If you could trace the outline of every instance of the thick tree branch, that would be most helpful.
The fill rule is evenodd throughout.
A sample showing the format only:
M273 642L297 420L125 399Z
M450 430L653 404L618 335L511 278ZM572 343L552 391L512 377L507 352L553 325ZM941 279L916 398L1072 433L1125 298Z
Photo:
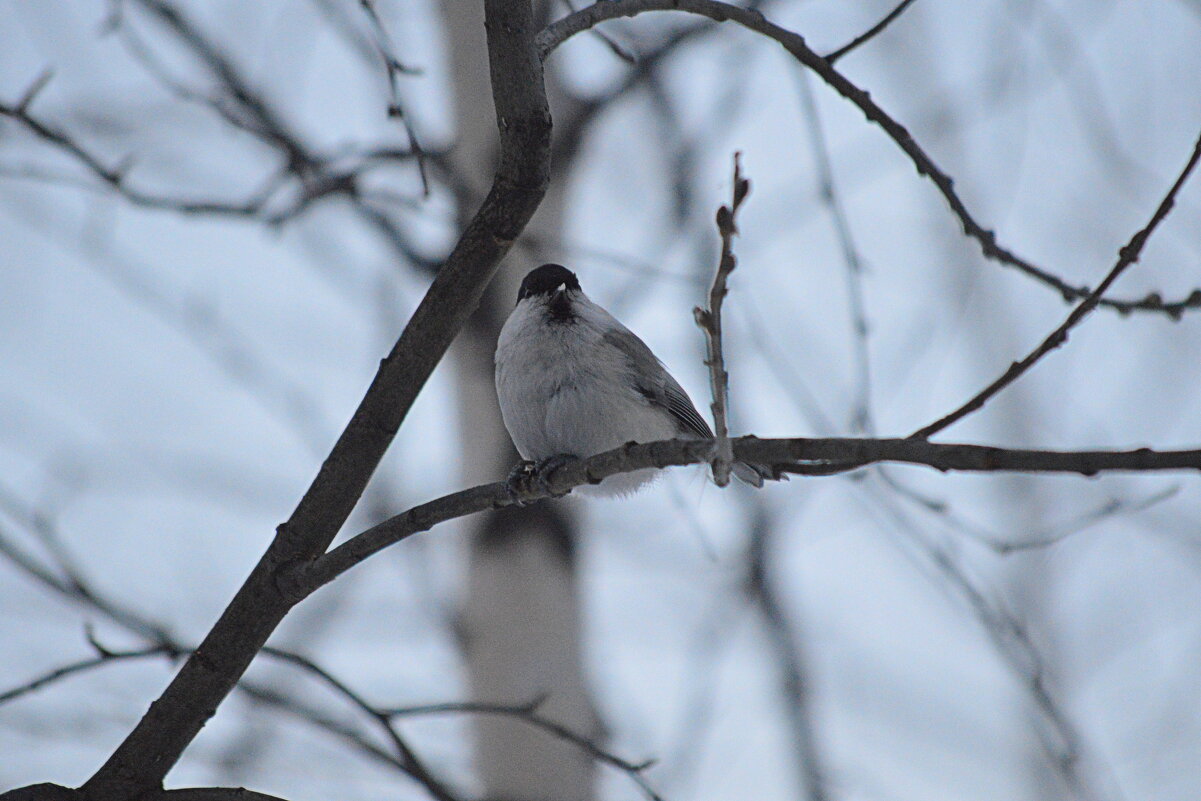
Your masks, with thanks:
M475 307L498 264L540 203L548 183L550 122L539 59L533 45L534 26L528 2L486 0L485 9L494 100L500 134L500 164L491 190L442 268L390 354L384 359L368 392L289 521L280 526L270 547L202 644L133 731L83 789L93 797L131 798L161 786L162 779L232 688L297 598L281 588L278 579L281 568L311 560L323 553L349 515L425 381ZM157 10L164 4L148 3Z
M731 21L777 42L801 63L813 71L828 85L859 108L868 120L880 127L910 159L919 173L933 182L961 224L964 234L977 241L985 257L1016 269L1059 292L1067 303L1085 299L1094 292L1090 287L1073 285L1051 272L1021 257L998 243L995 232L986 228L977 221L953 187L953 179L943 171L914 139L907 129L881 108L869 95L835 69L828 60L811 49L802 36L770 22L759 12L715 0L603 0L548 25L537 37L537 45L544 58L569 38L608 20L633 16L652 11L684 11L720 22ZM1167 302L1156 292L1139 299L1101 299L1099 304L1123 313L1142 311L1164 313L1175 319L1188 310L1201 308L1201 289L1196 289L1183 299Z
M844 472L877 462L893 462L927 466L941 471L996 472L1002 471L1068 473L1090 476L1103 472L1128 471L1201 470L1201 450L1157 451L1146 448L1124 451L1056 451L1002 448L982 445L933 443L918 439L822 438L762 439L750 436L732 440L734 459L750 463L770 464L783 473L804 473L809 466L832 465L828 473ZM382 549L443 522L477 512L559 496L585 484L595 484L609 476L638 469L695 464L709 461L714 444L713 440L668 440L652 443L634 443L585 459L566 464L552 473L544 486L513 495L505 482L481 485L451 494L410 509L359 534L309 564L296 566L285 580L295 593L305 596Z
M1188 161L1146 225L1132 236L1129 242L1120 249L1117 262L1093 292L1072 311L1063 322L1023 359L1014 363L998 378L955 410L912 434L913 438L925 439L983 407L991 398L1020 377L1044 356L1066 343L1069 331L1078 324L1098 306L1104 293L1128 267L1137 262L1150 236L1170 212L1175 203L1175 197L1194 169L1201 158L1201 136L1199 136Z
M207 787L198 787L167 790L149 797L144 801L285 801L285 799L243 788Z
M287 801L278 797L242 788L210 787L198 787L153 791L139 797L139 801ZM6 801L71 801L77 797L77 791L54 784L38 784L15 790L3 796Z

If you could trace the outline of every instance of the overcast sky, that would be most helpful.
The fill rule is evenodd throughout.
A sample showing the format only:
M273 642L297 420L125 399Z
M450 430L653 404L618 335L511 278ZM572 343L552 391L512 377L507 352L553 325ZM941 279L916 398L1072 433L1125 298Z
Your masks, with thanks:
M719 492L697 469L680 470L620 503L575 499L587 523L581 558L590 671L617 754L661 760L646 776L669 801L796 798L796 764L778 690L778 661L740 590L740 569L756 508L774 529L771 565L810 673L819 740L835 798L894 800L1070 798L1049 758L1074 733L1090 798L1192 799L1201 795L1201 495L1194 475L1079 477L954 476L896 466L881 472ZM47 564L55 537L104 594L194 642L202 637L301 495L429 282L341 200L320 201L283 223L136 207L17 123L0 117L0 537ZM591 131L571 186L567 231L557 249L591 294L647 340L702 407L707 401L702 337L691 320L715 261L712 213L729 194L731 153L738 149L751 182L726 313L734 430L762 436L908 434L964 401L1038 343L1070 310L1056 291L979 255L935 189L884 134L773 44L729 27L682 48L659 75L675 122L666 126L643 92L614 104ZM1096 284L1165 194L1201 132L1201 5L1183 0L918 0L885 34L838 63L949 172L966 204L1006 247L1075 284ZM199 103L168 91L147 64L204 93L213 80L132 4L114 27L111 3L0 1L0 99L12 103L48 68L54 72L30 112L66 131L147 195L242 202L279 168L265 148ZM1201 317L1099 311L1020 382L940 439L1047 448L1196 447L1201 436ZM378 557L299 607L276 634L385 706L464 698L451 624L459 592L461 528L449 524ZM387 82L338 32L337 19L363 27L352 0L181 1L312 149L351 160L365 146L406 147L405 129L386 117ZM239 783L290 798L421 799L423 791L322 734L232 697L171 775L171 785ZM110 665L0 707L0 787L83 780L99 765L171 676L165 663ZM0 691L91 653L83 624L114 649L139 643L129 631L65 602L0 557ZM353 524L462 488L453 384L442 366L420 396ZM425 71L400 83L418 137L433 151L455 141L441 31L431 2L378 1L402 60ZM1114 296L1182 298L1201 285L1201 182L1196 177ZM435 261L454 238L453 204L444 188L423 199L415 168L374 172L375 204ZM891 7L876 0L780 1L766 13L826 53L868 28ZM630 69L600 40L582 35L553 56L565 84L581 94L602 94ZM468 788L465 722L450 716L406 728L428 761ZM852 279L835 218L820 192L814 121L820 126L854 253L864 269ZM651 15L604 28L634 55L653 48L680 19ZM257 666L249 675L290 688L352 720L351 709L283 667ZM638 789L619 773L605 774L606 798L640 798ZM853 292L861 292L869 331L862 348L855 335ZM1034 675L1048 685L1058 725L1031 692ZM692 188L684 207L672 199L675 182Z

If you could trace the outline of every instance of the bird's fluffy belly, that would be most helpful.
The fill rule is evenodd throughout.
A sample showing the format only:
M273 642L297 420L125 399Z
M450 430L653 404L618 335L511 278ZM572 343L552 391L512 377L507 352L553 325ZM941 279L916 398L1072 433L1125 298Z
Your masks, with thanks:
M568 371L544 369L532 374L541 376L539 381L509 382L503 375L498 387L502 396L502 409L516 446L525 458L536 460L562 454L586 457L617 447L629 441L651 441L672 437L675 431L668 416L650 406L649 402L631 387L616 386L587 370Z
M520 348L503 334L498 357L497 390L505 425L522 457L536 461L563 454L586 458L632 441L649 442L677 436L678 426L664 408L653 406L635 387L624 357L612 348L599 347L597 341L569 344L551 337L540 346L530 347L528 339ZM608 477L599 486L579 488L589 495L625 495L654 478L658 471L650 469Z
M545 441L542 445L549 450L546 456L564 453L585 457L618 447L630 441L647 442L674 437L674 425L664 412L651 406L646 398L632 390L615 388L587 380L562 384L547 403L545 413Z

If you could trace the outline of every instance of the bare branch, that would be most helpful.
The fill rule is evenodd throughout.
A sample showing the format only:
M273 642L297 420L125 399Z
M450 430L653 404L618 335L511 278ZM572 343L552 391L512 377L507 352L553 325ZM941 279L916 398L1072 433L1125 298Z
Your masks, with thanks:
M38 538L49 553L56 570L44 567L9 540L4 531L0 527L0 552L28 574L68 599L92 609L130 631L156 644L167 645L173 641L170 632L136 610L103 596L95 587L75 558L62 544L62 539L49 516L23 502L15 491L0 482L0 511L12 518Z
M54 73L52 69L47 68L35 79L18 100L16 104L16 109L24 113L28 108L49 82Z
M242 788L207 787L185 788L167 790L146 797L145 801L287 801L278 797Z
M274 192L274 181L269 190L257 193L244 201L232 201L169 197L145 192L130 184L126 177L131 164L128 160L113 166L107 166L100 157L91 152L66 132L29 114L23 102L12 104L0 103L0 115L16 120L38 137L70 156L104 184L135 205L151 208L174 210L181 213L206 214L240 217L255 216L261 211Z
M966 574L950 550L931 540L920 526L914 525L883 496L878 496L882 508L907 533L935 569L968 605L976 620L990 639L1001 659L1025 685L1042 720L1054 732L1052 737L1040 728L1037 734L1053 768L1073 791L1070 797L1082 799L1096 798L1081 767L1086 746L1080 731L1064 707L1049 690L1043 658L1023 623L1002 604L988 597Z
M409 116L405 111L400 96L399 77L421 74L421 70L404 64L395 56L395 47L391 38L378 13L373 0L360 0L360 4L371 23L377 53L385 69L389 90L388 117L400 119L406 133L411 151L415 154L424 197L428 197L430 193L430 185L426 168L424 154Z
M101 650L93 657L68 664L49 671L22 684L0 693L0 704L6 703L70 676L103 666L120 662L165 656L173 657L178 655L171 650L162 645L123 651Z
M832 65L843 57L867 42L882 32L894 21L912 4L915 0L903 0L895 8L875 25L844 46L826 56L827 62Z
M760 615L775 656L780 674L781 701L788 719L798 772L804 779L804 797L808 801L826 801L830 796L827 777L821 760L812 696L810 675L806 668L802 641L789 617L787 606L770 574L770 555L777 529L760 496L756 496L746 561L745 593Z
M1016 269L1059 292L1067 303L1087 298L1094 291L1086 286L1074 286L1055 274L1021 257L998 243L995 232L986 228L977 221L953 187L953 179L937 165L904 127L872 100L869 94L843 76L824 58L808 47L802 36L770 22L759 12L715 0L603 0L552 23L537 36L537 46L544 59L570 37L611 19L636 16L649 11L682 11L710 18L719 22L731 21L777 42L799 61L819 75L824 82L860 109L868 120L880 127L910 159L919 173L933 182L961 224L964 234L977 241L985 257ZM1186 311L1201 307L1201 289L1195 289L1186 298L1166 302L1158 292L1139 299L1101 299L1099 304L1123 313L1141 311L1163 313L1176 320Z
M370 704L360 695L343 682L310 660L297 654L268 646L261 649L262 654L287 662L318 678L374 720L391 742L400 757L403 768L426 787L438 801L456 801L455 797L442 782L434 777L392 724L390 715Z
M750 182L741 176L740 153L736 152L734 158L732 201L730 206L722 205L717 212L716 221L722 244L720 258L709 294L707 309L694 308L694 318L706 337L707 356L705 363L709 371L716 445L712 465L714 482L721 488L729 484L733 455L728 434L727 409L729 377L724 365L721 316L722 305L727 292L727 279L738 263L733 252L733 237L737 234L736 215L749 192Z
M1092 293L1072 311L1062 323L1022 360L1012 363L1005 373L952 412L913 433L912 438L926 439L981 408L995 395L1018 379L1047 354L1066 343L1069 331L1077 325L1097 307L1104 293L1128 267L1137 262L1150 236L1173 208L1177 194L1201 158L1201 136L1199 136L1187 163L1147 224L1135 234L1125 246L1120 249L1118 261Z
M38 564L9 542L0 527L0 555L6 556L25 572L83 608L97 612L131 633L150 640L151 645L141 651L114 651L98 641L90 625L84 627L87 640L99 657L58 668L0 696L0 703L11 700L60 680L118 660L133 660L143 653L147 656L161 655L173 658L193 653L194 648L177 640L164 625L128 609L92 588L77 565L75 557L63 547L60 536L45 513L30 508L13 494L0 491L0 508L26 526L44 542L63 578ZM419 779L410 768L414 761L404 759L408 749L397 749L397 754L390 753L365 736L355 727L327 715L321 709L269 687L241 679L236 687L251 701L291 715L348 743L375 760ZM261 653L266 656L294 663L304 662L303 657L278 649L268 649Z
M317 677L352 703L381 727L396 750L395 757L377 748L343 725L325 718L316 710L299 706L295 701L272 690L248 683L240 683L238 687L255 700L297 715L314 724L353 743L373 755L396 766L426 787L434 798L444 801L458 801L441 782L433 776L403 739L390 720L391 713L381 711L370 705L344 683L303 656L277 648L265 647L260 654L296 666ZM74 675L115 663L165 656L172 660L195 653L194 649L183 647L172 642L165 642L139 649L116 651L100 644L89 627L85 632L89 643L96 652L96 656L54 669L0 694L0 704L11 701Z
M942 471L997 472L1002 471L1069 473L1092 476L1102 472L1131 471L1201 470L1201 450L1157 451L1146 448L1127 451L1056 451L1001 448L981 445L933 443L919 439L819 438L763 439L750 436L731 440L735 460L775 466L781 473L802 473L811 465L833 464L828 473L843 472L876 462L896 462L927 466ZM576 487L599 482L614 474L653 467L660 468L709 462L714 445L713 440L668 440L652 443L632 443L592 457L568 463L551 473L544 486L530 487L525 492L512 494L506 482L480 485L419 505L364 531L306 565L293 565L279 577L289 593L304 597L382 549L443 522L477 512L561 496Z
M804 115L817 174L820 200L829 213L842 254L846 284L857 380L856 395L851 414L850 433L874 436L876 432L871 411L872 377L866 304L863 282L864 265L855 242L850 223L835 183L833 165L819 110L808 74L802 72L797 76Z
M362 402L289 520L280 526L270 547L199 648L183 668L126 739L84 787L94 796L132 797L157 786L247 668L257 652L298 599L282 589L278 578L287 566L312 560L324 552L350 513L421 388L477 304L497 266L540 203L548 185L550 122L540 62L533 43L534 25L529 2L485 0L490 62L494 74L507 79L494 82L493 93L500 133L500 158L494 184L380 369ZM161 0L139 0L178 28L178 19ZM208 53L218 72L227 65L219 54Z
M568 728L536 712L544 699L540 698L529 703L520 705L509 705L478 702L450 702L398 708L386 710L386 714L394 717L462 713L491 715L514 718L575 746L597 761L615 768L627 774L652 801L662 801L662 799L641 774L655 764L654 760L632 762L603 749L590 738L580 735Z
M160 789L151 791L139 797L140 801L287 801L282 798L242 788L210 787L198 787L167 790ZM7 801L78 801L83 798L79 791L57 785L45 783L21 788L7 793L2 797Z
M175 35L177 39L202 61L221 86L256 125L261 136L286 153L289 168L297 172L304 172L313 166L315 161L300 137L290 130L284 119L241 72L233 61L217 44L208 37L194 21L168 0L134 0L138 4Z

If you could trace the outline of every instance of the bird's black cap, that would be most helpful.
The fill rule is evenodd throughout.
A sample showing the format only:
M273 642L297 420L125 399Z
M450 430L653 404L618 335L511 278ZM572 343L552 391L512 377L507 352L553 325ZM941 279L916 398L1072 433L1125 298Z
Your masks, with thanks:
M561 287L578 291L580 287L579 281L574 273L559 264L545 264L529 272L523 280L518 293L518 302L529 297L539 295L548 295Z

